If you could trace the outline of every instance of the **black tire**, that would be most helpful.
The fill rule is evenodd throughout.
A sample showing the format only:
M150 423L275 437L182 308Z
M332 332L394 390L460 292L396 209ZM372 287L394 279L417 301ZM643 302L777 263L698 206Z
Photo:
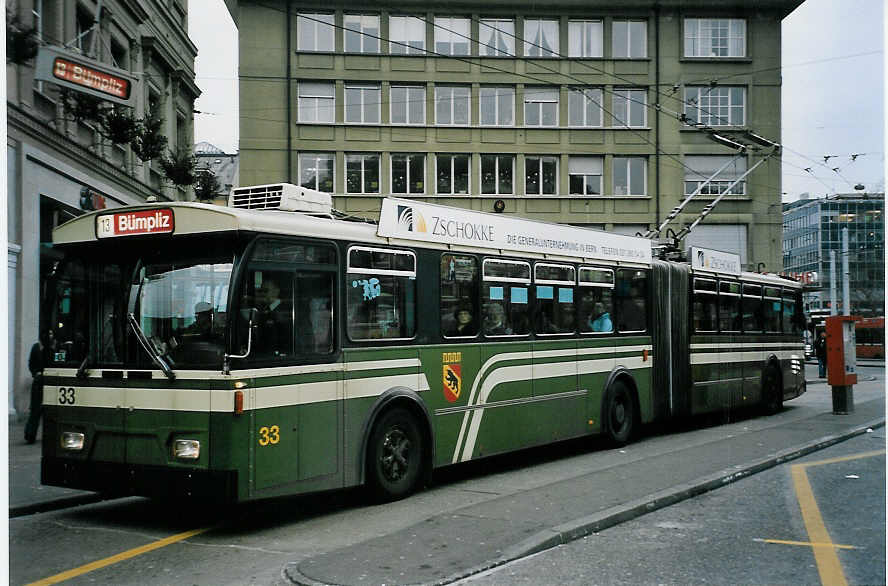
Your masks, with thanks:
M623 446L631 440L636 430L636 408L634 396L631 390L624 382L618 380L612 383L608 391L603 414L606 425L606 432L611 444L618 446Z
M415 417L407 410L400 408L394 408L382 414L374 425L369 442L367 454L367 479L369 487L376 500L383 501L397 500L406 497L416 489L423 469L423 437Z
M771 415L778 413L783 409L783 392L781 379L779 370L774 365L768 366L763 374L762 385L762 404L763 410L766 414Z

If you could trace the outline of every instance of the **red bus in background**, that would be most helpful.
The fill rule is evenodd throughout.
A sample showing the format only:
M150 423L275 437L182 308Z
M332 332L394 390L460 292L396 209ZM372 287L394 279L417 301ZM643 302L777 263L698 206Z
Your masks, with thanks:
M862 318L855 323L856 333L856 356L859 358L885 358L885 334L884 317L877 317L875 318Z

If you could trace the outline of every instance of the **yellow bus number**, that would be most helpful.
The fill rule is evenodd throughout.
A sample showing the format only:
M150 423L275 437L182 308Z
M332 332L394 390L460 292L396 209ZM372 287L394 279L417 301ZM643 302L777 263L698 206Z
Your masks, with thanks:
M274 425L270 427L264 426L259 429L259 444L262 446L266 446L270 444L276 444L280 442L280 431L278 425Z

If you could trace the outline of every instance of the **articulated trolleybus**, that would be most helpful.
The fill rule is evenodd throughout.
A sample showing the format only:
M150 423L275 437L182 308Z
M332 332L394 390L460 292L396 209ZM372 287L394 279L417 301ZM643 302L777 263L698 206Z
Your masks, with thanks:
M693 249L690 264L655 260L650 240L406 200L384 199L379 224L347 217L331 209L330 196L285 184L234 189L228 207L188 203L162 203L88 213L55 229L54 244L64 255L54 272L47 309L57 342L45 373L42 481L46 484L118 494L199 498L221 502L244 501L366 484L382 499L401 498L417 488L434 468L580 436L603 434L619 445L630 440L641 424L756 405L772 412L805 391L800 285L780 277L741 272L737 256Z

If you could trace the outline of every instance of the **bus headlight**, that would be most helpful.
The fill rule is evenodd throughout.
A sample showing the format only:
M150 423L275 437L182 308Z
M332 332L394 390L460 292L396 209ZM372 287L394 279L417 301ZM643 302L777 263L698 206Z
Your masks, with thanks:
M173 457L181 459L198 459L200 454L200 442L197 440L189 440L175 440L173 446Z
M83 449L85 441L85 434L77 432L62 432L60 439L60 444L62 449L74 451L79 451Z

